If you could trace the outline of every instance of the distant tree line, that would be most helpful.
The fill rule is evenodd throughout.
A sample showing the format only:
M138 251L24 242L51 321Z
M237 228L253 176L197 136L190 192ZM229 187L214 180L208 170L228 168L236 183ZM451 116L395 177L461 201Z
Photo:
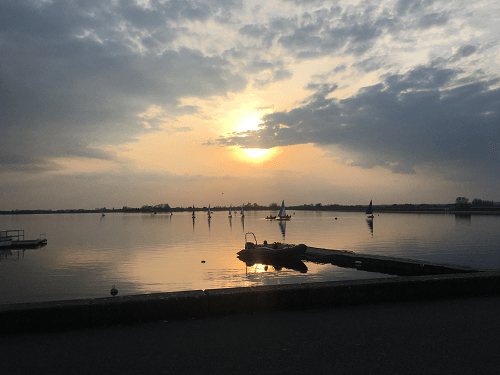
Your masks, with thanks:
M427 211L462 210L479 209L483 208L487 209L500 210L500 203L482 199L474 198L471 203L467 197L457 197L454 204L413 204L409 203L401 204L390 204L374 205L374 209L380 212L385 211L401 212L408 211ZM105 207L92 209L37 210L22 210L0 211L0 214L39 214L62 213L80 213L113 212L147 213L174 212L191 211L194 207L172 207L167 203L153 205L144 205L140 207L131 207L125 206L115 209L114 207L109 209ZM368 205L351 205L310 203L296 206L287 206L287 211L303 210L312 211L365 211ZM274 211L278 211L281 206L277 203L272 203L268 206L255 203L248 202L243 205L245 211L269 210ZM215 206L210 208L213 211L225 211L229 209L229 206ZM207 206L195 207L195 211L202 210L207 210ZM233 209L238 212L241 206L236 204Z
M484 200L478 198L474 198L471 203L469 203L469 199L466 197L457 197L456 200L455 204L455 208L460 209L478 208L482 207L486 208L487 207L496 207L496 205L494 201Z

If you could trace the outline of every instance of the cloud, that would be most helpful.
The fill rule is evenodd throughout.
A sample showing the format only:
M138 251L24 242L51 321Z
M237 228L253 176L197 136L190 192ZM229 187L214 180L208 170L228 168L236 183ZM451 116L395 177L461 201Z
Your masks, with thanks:
M455 178L458 170L472 177L474 170L491 171L498 166L486 155L490 141L500 139L500 98L499 79L486 77L473 83L460 84L461 70L448 68L431 63L415 67L404 74L387 74L380 83L360 89L356 94L341 100L328 97L336 89L335 85L310 84L307 89L316 90L303 104L290 110L264 115L261 129L241 134L237 133L217 139L218 144L224 146L256 147L267 148L299 144L313 143L329 152L329 156L334 156L351 165L366 168L382 166L396 173L415 173L415 168L433 168L447 178Z
M172 117L198 112L196 104L184 105L180 102L185 98L209 98L243 90L247 84L246 78L234 72L230 63L222 57L205 55L200 51L186 47L169 48L168 43L177 37L180 29L169 21L184 20L204 20L238 3L233 1L191 2L179 1L149 2L150 8L137 5L134 1L73 2L59 1L39 3L8 1L2 5L0 20L1 45L0 70L0 138L10 140L0 151L0 159L6 169L13 169L46 170L53 166L48 159L54 157L80 157L110 160L114 158L114 154L100 150L101 145L132 142L142 134L160 130L160 125L150 118L147 124L138 116L152 105L162 106Z

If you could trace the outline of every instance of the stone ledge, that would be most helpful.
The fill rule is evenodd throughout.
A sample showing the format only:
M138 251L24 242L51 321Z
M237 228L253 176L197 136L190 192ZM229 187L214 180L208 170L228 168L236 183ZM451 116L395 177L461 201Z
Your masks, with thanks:
M321 282L235 288L198 290L190 291L62 301L5 305L0 305L0 319L3 323L0 329L0 333L11 333L82 328L121 324L129 324L167 320L176 320L235 314L263 313L272 311L353 305L472 297L476 296L500 294L500 271L423 276L409 276L379 279Z

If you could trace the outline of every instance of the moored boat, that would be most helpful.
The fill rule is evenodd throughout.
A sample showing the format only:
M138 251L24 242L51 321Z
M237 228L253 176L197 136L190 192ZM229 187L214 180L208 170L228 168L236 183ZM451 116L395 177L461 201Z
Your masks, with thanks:
M12 241L11 237L0 237L0 248L6 248L11 246L12 242Z
M258 244L254 233L250 232L245 234L245 248L237 253L239 258L281 258L298 257L307 251L307 246L303 244L296 245L290 244L284 244L277 242L269 244L265 240L263 244ZM247 241L247 235L251 235L254 237L255 243Z

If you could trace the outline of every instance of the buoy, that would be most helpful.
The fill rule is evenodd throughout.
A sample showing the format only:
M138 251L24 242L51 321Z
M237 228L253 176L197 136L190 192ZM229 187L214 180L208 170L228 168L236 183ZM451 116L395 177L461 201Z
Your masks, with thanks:
M118 294L118 291L115 287L115 285L113 285L110 292L111 295L114 296Z
M204 259L203 261L202 259L201 263L205 263Z

